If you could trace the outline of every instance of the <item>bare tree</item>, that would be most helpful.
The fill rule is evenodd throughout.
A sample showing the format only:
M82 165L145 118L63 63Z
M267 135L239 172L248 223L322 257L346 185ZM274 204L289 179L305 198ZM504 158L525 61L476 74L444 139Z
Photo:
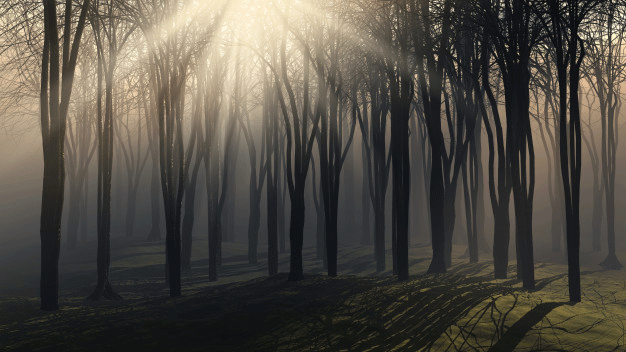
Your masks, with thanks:
M97 126L98 142L98 187L97 222L98 238L97 261L97 284L94 291L88 298L96 300L103 296L108 299L118 299L122 298L112 288L109 280L110 260L111 197L111 180L112 176L114 125L115 114L113 100L115 71L118 65L118 54L136 27L132 24L124 23L117 15L119 11L118 7L114 5L114 1L102 2L97 0L94 4L94 12L91 18L91 22L98 54ZM105 83L104 92L104 117L102 111L102 83L103 79Z
M63 26L62 57L58 29L56 1L43 0L45 37L43 45L40 99L41 128L44 163L44 170L40 227L41 249L41 269L40 294L42 310L57 310L59 285L58 264L60 248L60 236L65 180L64 149L67 117L77 59L90 1L83 2L79 18L74 31L72 29L73 20L72 1L68 0L65 4Z
M493 47L494 57L502 75L505 98L505 107L507 119L506 130L506 140L514 200L516 222L516 242L518 277L523 280L524 288L531 289L535 288L532 228L532 211L535 181L535 156L529 111L530 107L529 87L531 74L530 69L530 60L532 51L542 35L542 25L535 15L533 4L526 0L510 0L494 3L486 0L481 2L481 18Z
M580 221L579 216L582 142L581 134L579 95L580 68L585 55L585 45L579 35L580 30L588 14L598 2L594 0L586 1L571 0L564 3L552 0L548 3L551 25L548 31L548 36L551 40L555 52L559 93L559 131L560 139L559 143L561 174L563 180L566 216L566 238L568 258L568 279L570 302L581 302L579 253L580 249ZM568 100L569 102L569 120L568 115Z
M71 250L77 246L79 227L86 224L88 215L86 204L88 197L88 171L98 142L94 130L94 121L90 116L93 112L95 105L89 94L91 93L89 84L90 76L94 74L92 64L94 58L83 51L80 62L80 102L77 106L74 119L68 121L65 147L66 153L66 169L68 174L69 198L69 210L67 218L67 242ZM86 236L86 229L81 229L82 236Z
M588 72L587 79L598 99L601 122L601 153L602 179L604 190L607 227L608 255L600 265L610 269L620 269L622 266L615 253L615 178L617 165L616 161L617 147L619 137L617 128L621 103L620 88L626 77L624 70L626 63L621 52L626 28L622 22L623 14L623 7L616 1L606 1L598 12L597 25L590 29L588 36L595 39L587 46L588 62L586 67Z

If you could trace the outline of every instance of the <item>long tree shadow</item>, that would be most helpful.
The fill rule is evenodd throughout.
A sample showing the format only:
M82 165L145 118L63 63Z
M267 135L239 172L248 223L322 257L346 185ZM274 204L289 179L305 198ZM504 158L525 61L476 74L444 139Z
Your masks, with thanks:
M568 303L562 302L546 302L539 304L526 313L524 316L514 323L488 351L491 352L503 352L514 351L524 337L532 328L535 325L541 321L554 309Z
M335 278L307 275L303 281L287 282L285 273L273 277L256 279L242 283L212 286L198 293L173 299L165 297L112 306L78 306L68 311L55 314L40 314L38 319L22 322L7 339L8 349L29 350L49 346L59 349L70 349L74 346L95 346L93 350L104 350L121 346L125 349L154 346L160 349L201 350L208 346L236 351L311 350L359 350L386 351L402 345L404 350L414 350L431 346L452 324L490 296L512 293L511 288L465 278L451 274L423 277L399 284L394 277L362 277L346 276Z

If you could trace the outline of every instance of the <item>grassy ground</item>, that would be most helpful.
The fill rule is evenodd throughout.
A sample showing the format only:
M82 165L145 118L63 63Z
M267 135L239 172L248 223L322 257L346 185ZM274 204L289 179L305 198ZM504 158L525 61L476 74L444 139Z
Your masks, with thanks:
M257 265L247 265L244 246L226 244L220 282L208 283L206 258L200 253L206 250L206 242L199 241L192 270L183 275L183 297L168 298L164 278L162 244L149 244L136 240L117 239L113 247L112 283L124 301L85 301L96 279L91 248L83 248L62 257L61 309L56 312L43 312L38 309L36 276L30 270L20 276L14 275L0 282L0 350L49 351L80 350L137 350L146 347L156 351L245 351L302 350L405 351L427 350L440 351L622 351L626 349L626 282L623 271L602 271L592 265L582 269L583 302L575 305L568 304L566 268L559 258L549 258L538 252L536 270L537 291L524 291L517 280L492 280L492 262L484 261L469 266L466 259L456 259L451 270L444 275L424 275L430 256L429 246L415 246L410 249L412 280L399 284L388 272L373 276L372 248L363 246L347 247L340 251L339 278L329 278L323 275L323 270L312 249L305 249L305 280L287 283L288 257L281 254L279 275L268 279L264 259ZM586 263L599 262L602 258L596 254L585 254ZM454 257L459 258L463 254L460 248L455 248ZM509 276L515 278L513 264Z

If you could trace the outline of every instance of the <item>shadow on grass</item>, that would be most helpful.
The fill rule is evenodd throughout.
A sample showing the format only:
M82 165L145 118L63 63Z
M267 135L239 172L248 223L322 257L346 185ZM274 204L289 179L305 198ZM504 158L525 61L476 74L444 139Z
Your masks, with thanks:
M544 303L540 303L533 308L511 326L501 337L488 351L491 352L505 352L514 351L518 345L526 335L533 327L533 326L541 321L554 309L568 303L562 302L546 302Z
M226 348L230 351L317 350L362 350L385 351L400 346L407 351L431 346L448 327L490 296L510 293L513 289L450 273L442 275L428 275L400 284L392 277L361 277L345 276L334 278L307 275L303 281L288 283L286 274L234 284L215 286L198 293L173 299L161 298L119 305L78 305L65 308L55 313L37 313L36 317L5 328L12 330L4 344L8 350L79 350L87 345L92 350L105 350L113 348L128 350L153 346L161 350L198 350Z
M174 299L167 297L163 264L157 264L140 267L118 268L110 271L116 290L127 297L135 297L121 302L86 303L84 299L95 282L95 272L79 272L64 285L81 297L65 303L59 312L50 313L32 310L24 318L12 323L0 324L0 346L9 350L93 350L175 350L194 351L208 350L248 351L355 350L386 351L397 348L409 351L428 349L457 322L466 317L474 310L487 311L499 296L515 297L514 309L517 302L516 288L505 283L492 283L491 262L455 265L447 273L415 276L408 282L398 283L394 277L371 276L359 277L342 275L336 278L308 274L303 281L288 282L286 274L227 284L208 285L207 260L195 260L190 271L183 273L183 286L195 286L196 290ZM561 303L542 303L531 310L509 328L505 326L507 311L497 323L497 338L485 347L510 352L533 326ZM235 278L249 272L263 277L267 270L265 262L249 265L246 256L224 257L220 278ZM363 275L371 272L371 256L353 251L346 261L340 261L340 270ZM562 277L557 275L537 283L546 285ZM427 258L415 258L411 266L422 263ZM281 255L281 265L286 265L289 257ZM312 252L308 252L309 264L314 261ZM322 265L317 261L315 271Z

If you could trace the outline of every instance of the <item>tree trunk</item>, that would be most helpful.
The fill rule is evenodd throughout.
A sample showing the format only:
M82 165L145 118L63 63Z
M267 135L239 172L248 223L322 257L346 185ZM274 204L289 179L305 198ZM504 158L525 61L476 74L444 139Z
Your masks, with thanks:
M451 268L452 250L452 244L456 214L456 191L451 189L456 187L456 185L449 185L445 188L444 195L444 211L443 218L445 219L444 226L445 259L446 268Z
M268 218L267 222L268 236L268 271L270 276L276 275L278 272L278 210L277 187L271 174L268 172L267 197L267 212Z
M250 212L248 226L248 260L250 264L256 264L257 262L258 241L260 224L261 212L260 206L261 198L260 194L251 194L250 201ZM254 188L256 193L256 184L250 188L252 193L252 188Z
M286 183L281 175L284 171L279 168L279 172L277 174L277 185L278 213L278 234L280 254L286 253L286 228L285 223L286 201Z
M50 149L44 151L45 158L44 171L40 231L41 245L41 269L40 288L41 310L58 310L58 283L59 279L58 266L60 247L61 212L63 208L58 204L63 202L64 174L62 169L64 164L62 154L58 152L54 142Z
M507 279L508 260L510 236L510 234L509 203L505 204L501 204L494 214L494 242L493 247L494 269L494 275L496 279Z
M195 187L196 189L195 177L192 177L192 181L187 184L185 191L185 197L184 216L182 220L181 244L181 269L188 272L191 268L191 262L192 244L193 230L195 215Z
M432 261L428 269L427 273L446 273L446 242L444 234L445 233L444 210L444 194L443 177L441 161L441 156L438 152L438 147L434 145L431 148L433 162L431 167L430 190L431 227L431 242L433 253Z
M374 239L376 263L377 267L377 272L381 272L386 269L385 236L385 210L384 201L378 197L374 197L376 198L376 205L374 208Z
M152 163L151 184L150 190L151 206L151 222L149 234L147 238L148 241L157 241L161 240L161 218L160 199L159 178L158 157L153 157Z
M367 179L368 171L367 167L366 162L362 161L362 176L361 199L361 208L362 212L361 217L361 245L369 245L372 243L371 236L371 214L369 194L369 187L367 183ZM364 145L362 148L362 155L366 154Z
M301 189L299 193L297 187L295 191L296 192L295 197L292 197L290 224L290 232L289 236L290 240L290 266L289 281L297 281L303 279L302 246L303 248L303 235L305 216L305 205L303 193L304 189Z

